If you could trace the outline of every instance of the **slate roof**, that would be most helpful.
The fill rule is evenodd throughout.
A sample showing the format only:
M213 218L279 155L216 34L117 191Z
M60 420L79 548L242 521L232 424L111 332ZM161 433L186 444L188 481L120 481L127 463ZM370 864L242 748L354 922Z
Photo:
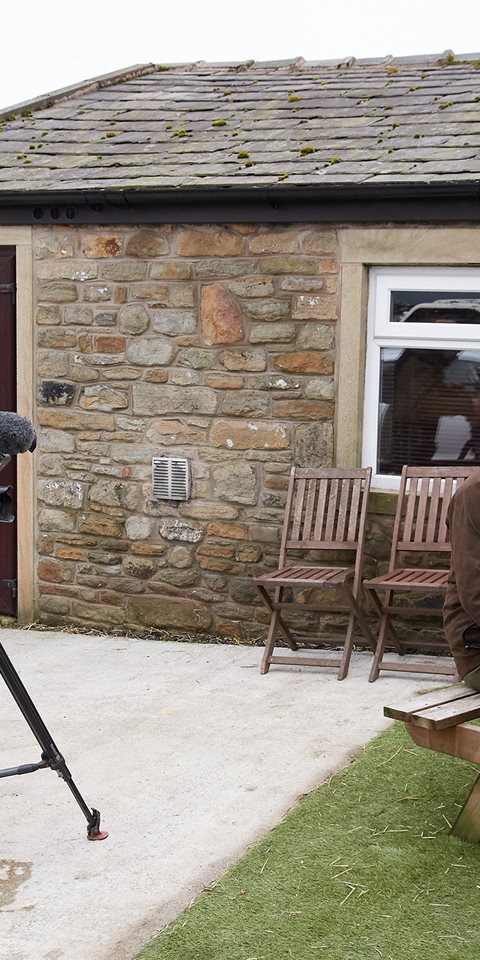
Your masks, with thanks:
M70 190L153 190L169 188L307 186L335 184L435 184L480 180L480 54L455 55L449 51L436 56L309 62L300 59L275 63L144 65L84 83L0 112L0 193Z

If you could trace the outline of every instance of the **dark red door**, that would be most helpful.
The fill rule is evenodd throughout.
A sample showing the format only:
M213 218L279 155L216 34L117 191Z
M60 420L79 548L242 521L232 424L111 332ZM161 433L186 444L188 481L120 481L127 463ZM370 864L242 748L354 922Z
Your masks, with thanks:
M15 253L13 249L0 246L0 411L16 411L16 334L15 311ZM17 575L16 522L10 523L0 522L0 614L17 615L17 593L16 589ZM15 459L0 472L0 486L12 484L14 495L13 513L16 514L16 500L15 496L16 474Z

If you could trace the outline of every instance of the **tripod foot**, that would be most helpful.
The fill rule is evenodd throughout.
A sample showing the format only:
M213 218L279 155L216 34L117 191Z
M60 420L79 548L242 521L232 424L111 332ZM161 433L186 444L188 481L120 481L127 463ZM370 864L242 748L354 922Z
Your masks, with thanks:
M93 832L88 831L87 838L92 841L106 839L109 835L107 831L102 831L98 830Z
M100 812L93 808L92 811L92 817L89 819L87 831L87 837L89 841L102 840L108 837L108 832L100 830Z

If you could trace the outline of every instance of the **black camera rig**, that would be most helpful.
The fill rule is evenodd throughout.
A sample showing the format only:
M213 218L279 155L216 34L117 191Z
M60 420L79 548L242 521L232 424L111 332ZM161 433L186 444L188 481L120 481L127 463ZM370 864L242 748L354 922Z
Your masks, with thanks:
M87 820L87 835L89 840L102 840L108 836L108 832L100 830L100 812L94 808L90 809L77 788L63 756L60 752L1 643L0 644L0 673L15 701L41 748L41 758L39 762L27 764L0 770L0 779L11 776L25 774L48 768L56 772L66 783ZM13 502L12 486L0 486L0 522L12 523L15 518L11 510ZM0 454L0 473L11 460L11 456L7 454Z

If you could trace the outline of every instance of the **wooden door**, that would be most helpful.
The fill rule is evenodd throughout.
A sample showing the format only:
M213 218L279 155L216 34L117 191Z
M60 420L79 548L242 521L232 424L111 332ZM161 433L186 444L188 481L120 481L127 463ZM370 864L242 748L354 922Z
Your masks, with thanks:
M0 246L0 411L16 411L16 333L15 310L15 251L11 248ZM12 523L0 522L0 614L16 616L17 610L17 555L16 542L17 538L16 521ZM13 512L16 516L16 466L15 458L0 472L0 486L13 485Z

